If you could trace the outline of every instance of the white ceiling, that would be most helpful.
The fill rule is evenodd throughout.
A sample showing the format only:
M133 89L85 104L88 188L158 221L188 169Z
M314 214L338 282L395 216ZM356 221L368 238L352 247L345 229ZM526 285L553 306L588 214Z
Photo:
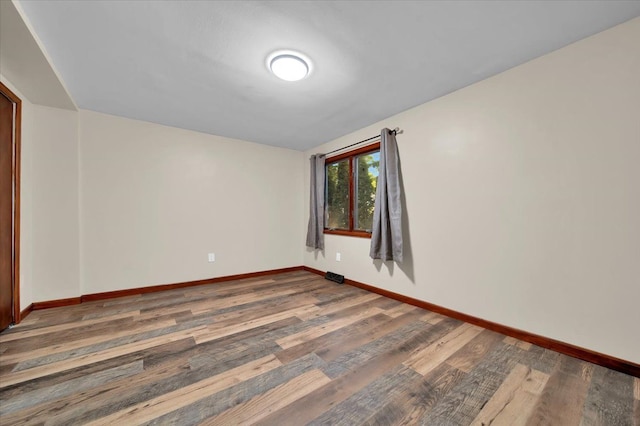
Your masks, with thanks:
M265 144L304 150L346 134L390 116L473 83L640 15L640 1L284 1L280 2L252 1L41 1L23 0L19 3L79 108L86 109ZM313 74L299 82L284 82L267 72L266 57L277 49L296 49L313 59Z

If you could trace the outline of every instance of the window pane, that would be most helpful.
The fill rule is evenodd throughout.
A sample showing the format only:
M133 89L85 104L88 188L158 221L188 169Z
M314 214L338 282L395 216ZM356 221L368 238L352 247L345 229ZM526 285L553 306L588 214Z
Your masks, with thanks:
M354 228L358 230L363 230L370 231L372 227L373 215L380 156L379 151L356 157L356 184L354 214Z
M325 227L331 229L349 229L349 159L344 160L326 165L326 184Z

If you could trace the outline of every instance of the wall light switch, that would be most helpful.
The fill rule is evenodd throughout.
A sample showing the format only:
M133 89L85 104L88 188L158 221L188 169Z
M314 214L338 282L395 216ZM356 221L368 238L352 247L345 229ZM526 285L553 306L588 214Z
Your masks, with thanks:
M215 262L215 253L208 253L208 262Z
M341 253L337 252L336 255L336 261L341 261Z

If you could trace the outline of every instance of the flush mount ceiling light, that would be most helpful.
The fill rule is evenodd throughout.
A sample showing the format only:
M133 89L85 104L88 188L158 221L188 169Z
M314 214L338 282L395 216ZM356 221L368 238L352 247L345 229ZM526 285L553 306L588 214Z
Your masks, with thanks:
M274 75L283 80L288 81L298 81L308 76L311 70L310 62L308 58L296 52L288 51L278 51L269 56L267 63L268 67Z

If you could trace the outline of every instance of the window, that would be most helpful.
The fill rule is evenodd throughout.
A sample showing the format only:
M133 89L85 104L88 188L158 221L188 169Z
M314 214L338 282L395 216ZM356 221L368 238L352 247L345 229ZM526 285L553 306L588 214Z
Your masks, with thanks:
M326 159L325 166L325 233L365 237L370 238L372 225L380 155L379 148L381 144L377 143Z

